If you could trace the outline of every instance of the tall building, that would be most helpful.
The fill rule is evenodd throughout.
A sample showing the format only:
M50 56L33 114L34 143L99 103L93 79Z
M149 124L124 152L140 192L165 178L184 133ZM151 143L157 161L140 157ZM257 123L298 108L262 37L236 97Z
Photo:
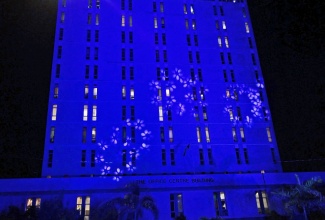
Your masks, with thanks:
M272 205L268 198L268 190L282 184L295 184L295 175L282 173L279 155L247 5L244 0L150 0L143 1L121 0L59 0L44 154L42 178L38 179L1 181L0 185L11 186L0 193L6 204L23 203L26 209L33 205L41 209L41 201L57 194L63 195L65 202L87 220L92 217L91 212L110 199L123 195L123 185L134 181L139 184L142 194L153 196L159 211L159 219L176 219L183 214L189 220L202 218L249 219L264 218L269 212ZM145 213L144 219L152 219L151 213Z

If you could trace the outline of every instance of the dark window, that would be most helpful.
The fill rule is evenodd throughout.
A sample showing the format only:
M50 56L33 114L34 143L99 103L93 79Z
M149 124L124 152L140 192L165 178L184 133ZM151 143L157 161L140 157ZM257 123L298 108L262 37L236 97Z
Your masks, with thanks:
M48 153L48 167L51 168L53 164L53 150L49 150Z
M63 35L64 29L62 28L60 28L59 33L59 40L63 40Z
M86 165L86 150L82 150L81 161L81 167L85 167Z

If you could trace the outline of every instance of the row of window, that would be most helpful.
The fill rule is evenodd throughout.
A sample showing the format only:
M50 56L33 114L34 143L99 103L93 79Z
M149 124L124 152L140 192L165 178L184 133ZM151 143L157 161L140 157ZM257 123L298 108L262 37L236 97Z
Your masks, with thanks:
M60 78L61 72L61 64L56 64L55 69L55 78ZM98 79L98 65L94 65L93 68L93 77L91 78L95 79ZM85 79L89 79L90 77L90 65L86 65L85 68Z
M182 216L185 216L184 212L183 199L183 195L180 193L173 193L169 195L170 213L171 218L178 218ZM226 195L224 191L216 191L218 192L213 192L212 197L213 200L215 213L217 217L222 216L228 216L228 210L226 198ZM76 210L80 216L82 216L84 220L89 220L90 212L90 196L78 196L76 199ZM256 205L258 213L263 214L268 214L270 210L269 209L269 204L268 197L265 191L260 190L255 192ZM41 209L41 198L28 198L26 202L26 211L34 205L37 209Z
M58 106L57 104L53 104L52 107L52 114L51 119L52 121L56 121L57 120ZM97 105L93 105L92 108L92 121L97 121ZM88 105L84 105L83 110L83 121L88 121Z

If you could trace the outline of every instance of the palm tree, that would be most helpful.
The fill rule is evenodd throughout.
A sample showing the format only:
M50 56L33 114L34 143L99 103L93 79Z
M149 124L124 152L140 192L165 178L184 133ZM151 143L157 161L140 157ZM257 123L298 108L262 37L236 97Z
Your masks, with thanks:
M284 204L284 209L285 207L286 212L292 216L296 214L301 214L302 212L307 220L307 213L315 211L323 211L324 213L325 208L325 204L324 197L316 188L317 185L323 181L320 177L314 177L306 181L301 185L298 175L296 175L297 180L298 184L294 186L284 187L272 193L277 197L280 198Z
M140 219L143 215L143 211L146 210L150 211L152 213L155 220L158 219L158 210L155 204L154 199L150 196L146 196L140 197L140 188L138 184L134 183L126 184L126 189L128 192L123 198L119 197L107 202L100 206L100 210L107 209L103 212L100 211L101 219L107 219L130 220L136 220Z

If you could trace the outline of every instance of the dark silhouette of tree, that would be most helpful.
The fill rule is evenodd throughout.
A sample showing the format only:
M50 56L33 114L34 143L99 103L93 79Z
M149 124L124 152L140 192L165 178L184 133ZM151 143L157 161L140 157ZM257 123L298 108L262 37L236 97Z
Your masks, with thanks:
M18 207L14 206L9 206L8 209L4 210L1 211L0 216L0 220L19 220L23 218L24 212L19 209Z
M143 218L143 212L146 210L151 212L155 220L158 219L158 210L155 204L154 199L150 196L146 196L140 197L140 188L138 184L134 183L126 184L127 193L123 198L119 197L107 202L100 206L97 212L97 217L100 217L100 219L119 220L137 220Z

